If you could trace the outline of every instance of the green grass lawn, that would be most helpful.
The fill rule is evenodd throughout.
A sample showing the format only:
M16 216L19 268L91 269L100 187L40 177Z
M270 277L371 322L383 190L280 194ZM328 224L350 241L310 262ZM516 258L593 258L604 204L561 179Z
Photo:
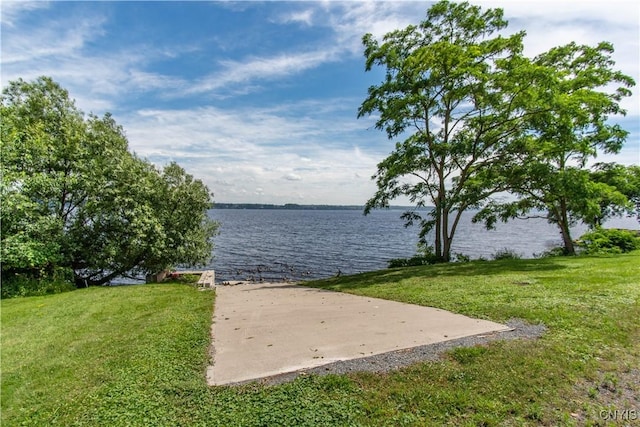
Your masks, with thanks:
M500 322L515 317L548 326L546 334L538 340L497 341L482 347L455 349L438 361L421 363L387 374L360 373L344 376L306 377L278 386L207 387L204 379L214 294L181 284L91 288L57 295L2 300L1 310L2 426L97 425L235 426L302 425L435 425L633 425L640 412L640 252L613 257L555 258L442 265L390 270L313 282L313 286L443 308L451 311ZM617 414L618 422L602 419Z

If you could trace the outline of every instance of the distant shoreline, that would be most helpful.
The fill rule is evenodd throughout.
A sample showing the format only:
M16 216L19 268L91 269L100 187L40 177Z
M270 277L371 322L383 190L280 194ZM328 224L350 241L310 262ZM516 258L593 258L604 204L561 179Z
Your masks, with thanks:
M364 205L308 205L287 203L283 205L251 203L215 203L212 209L245 209L284 210L364 210ZM391 206L387 209L396 210L412 210L416 207L404 206ZM419 210L428 209L430 208L422 208Z

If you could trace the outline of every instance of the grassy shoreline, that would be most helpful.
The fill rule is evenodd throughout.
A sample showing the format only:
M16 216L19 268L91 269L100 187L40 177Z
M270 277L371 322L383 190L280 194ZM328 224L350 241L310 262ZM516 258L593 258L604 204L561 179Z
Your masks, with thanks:
M394 269L305 283L312 286L442 308L467 315L501 322L513 317L547 325L548 331L541 339L496 342L483 346L451 350L439 361L421 363L386 374L363 373L304 378L278 386L207 387L204 379L214 294L180 284L85 289L63 294L2 300L2 425L496 425L626 425L623 410L640 412L640 251L613 257L587 257L479 262ZM602 410L618 410L618 420L604 419Z

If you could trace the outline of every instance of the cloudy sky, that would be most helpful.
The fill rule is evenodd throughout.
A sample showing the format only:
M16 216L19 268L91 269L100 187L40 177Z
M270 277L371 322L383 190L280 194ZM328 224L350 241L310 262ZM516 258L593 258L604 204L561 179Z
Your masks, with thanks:
M393 148L393 143L373 127L373 118L356 119L357 109L366 96L367 87L382 80L382 69L365 73L361 37L368 31L379 37L389 31L420 21L431 3L412 1L373 2L19 2L1 1L1 84L21 77L28 80L47 74L68 90L80 109L100 115L109 111L125 129L132 150L160 166L174 160L208 185L218 202L363 204L376 190L370 178L377 165ZM508 31L527 30L525 54L532 55L571 41L593 44L603 40L614 42L616 67L640 82L639 6L631 1L540 1L478 1L484 7L502 7L510 23ZM598 159L629 164L640 163L640 98L637 87L632 98L623 101L628 117L618 120L631 134L621 155Z

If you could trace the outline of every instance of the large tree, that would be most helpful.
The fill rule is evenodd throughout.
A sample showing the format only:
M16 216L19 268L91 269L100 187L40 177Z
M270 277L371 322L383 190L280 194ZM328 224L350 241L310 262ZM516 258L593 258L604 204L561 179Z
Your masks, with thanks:
M510 146L511 159L498 175L517 200L504 203L491 203L475 219L484 219L489 226L499 218L503 220L516 217L541 217L558 226L566 254L574 254L575 250L570 227L581 221L589 224L602 215L603 205L624 208L628 199L616 187L593 175L587 165L600 153L618 153L629 133L609 120L610 116L626 114L618 103L632 92L628 89L635 84L632 78L613 68L613 45L603 42L594 47L574 43L554 48L532 59L537 71L533 86L538 95L532 107L537 103L547 107L528 117L525 136Z
M159 171L151 164L128 151L128 143L123 130L108 114L101 118L92 115L88 117L78 110L66 91L49 78L43 77L33 82L14 81L3 91L1 108L2 130L2 273L49 271L56 267L72 268L77 285L97 285L106 283L117 276L146 274L181 264L192 265L204 264L211 258L212 238L217 225L206 216L212 202L209 191L199 180L195 180L176 164L172 164Z
M404 213L407 222L420 221L422 240L426 239L430 231L434 232L433 243L435 255L444 261L450 260L451 246L461 216L467 209L480 207L489 196L504 189L504 182L494 177L494 165L507 161L503 147L519 135L528 115L535 112L529 107L535 94L530 87L536 70L522 55L524 32L519 32L507 37L494 34L508 26L501 9L483 9L464 3L442 1L429 8L424 22L386 34L380 43L370 33L363 37L367 72L375 66L385 67L386 73L383 82L369 88L367 97L359 109L358 116L377 114L376 128L386 131L389 139L402 138L390 155L379 164L375 178L378 190L367 203L365 213L375 208L387 207L390 201L400 196L407 196L417 207L434 206L425 219L414 211Z

